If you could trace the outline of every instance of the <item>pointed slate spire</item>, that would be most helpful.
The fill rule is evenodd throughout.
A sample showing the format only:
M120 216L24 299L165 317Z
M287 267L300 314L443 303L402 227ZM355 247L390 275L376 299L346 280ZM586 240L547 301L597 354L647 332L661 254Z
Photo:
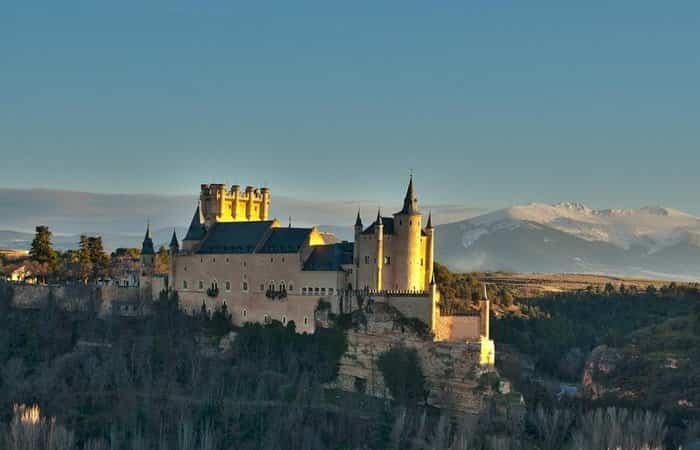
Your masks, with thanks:
M141 255L155 255L154 247L151 235L150 227L150 223L148 223L146 233L142 244Z
M378 208L376 223L379 227L379 225L383 226L383 222L381 214L381 210L379 209Z
M411 174L407 191L405 196L404 201L403 207L400 213L405 214L413 214L418 213L418 202L414 192L413 179L413 175Z
M173 229L173 232L169 247L174 250L179 250L179 243L177 238L175 229Z
M433 228L432 223L431 216L432 218L432 212L430 211L429 213L427 225L426 229L431 229Z
M204 237L206 230L204 223L204 219L201 210L201 201L199 201L196 210L194 214L189 228L184 240L191 240L196 241L200 240Z
M362 222L360 214L360 209L358 209L355 225L357 227L362 227Z

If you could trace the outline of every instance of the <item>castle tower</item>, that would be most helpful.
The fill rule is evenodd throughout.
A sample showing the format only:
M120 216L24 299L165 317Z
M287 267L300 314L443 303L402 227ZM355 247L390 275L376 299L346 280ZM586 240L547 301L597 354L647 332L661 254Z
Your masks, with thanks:
M378 291L383 291L383 276L384 250L384 228L380 210L378 210L376 222L375 233L376 253L375 282L376 280L375 286Z
M411 175L402 210L394 214L396 264L394 268L395 272L395 283L400 290L424 291L426 287L426 271L432 272L432 268L426 268L425 254L423 254L421 216L419 211L417 198L414 191L413 180Z
M426 278L425 285L428 286L430 285L433 275L434 257L434 228L432 224L432 215L433 214L429 213L427 225L424 231L425 235L425 274Z
M139 281L139 286L141 298L143 300L152 300L152 289L153 277L155 270L155 253L150 228L150 224L147 224L147 230L142 245L140 259L141 267Z
M169 266L168 287L171 291L175 291L175 280L176 266L175 268L177 258L176 258L179 252L179 245L175 230L173 228L173 232L169 247Z
M483 284L483 296L480 302L480 334L482 338L487 340L490 339L490 303L487 292L486 285L487 284Z
M353 272L354 272L353 283L353 289L359 289L359 281L360 253L360 249L361 235L363 231L363 226L360 214L360 210L358 209L356 220L354 227L354 235L353 258L354 267Z

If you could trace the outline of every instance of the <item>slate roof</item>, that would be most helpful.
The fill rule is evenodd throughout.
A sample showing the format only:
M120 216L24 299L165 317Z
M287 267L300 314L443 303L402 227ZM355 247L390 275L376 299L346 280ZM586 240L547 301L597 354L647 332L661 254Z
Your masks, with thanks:
M340 242L342 243L314 246L311 254L304 263L303 270L310 271L335 271L340 270L343 264L352 264L353 260L353 243L349 242Z
M307 240L312 230L311 228L273 228L269 236L263 245L258 251L258 253L294 253L298 252Z
M142 243L142 247L141 252L142 255L153 255L155 254L153 241L152 240L150 229L150 223L147 227L146 234Z
M394 234L394 217L382 217L383 231L384 235ZM370 226L363 231L363 234L374 234L377 221L375 220Z
M202 239L206 233L206 230L201 212L200 206L198 205L194 214L189 228L184 240L198 241Z
M207 234L197 252L201 254L232 253L252 253L271 227L274 221L255 221L253 222L242 222L216 223Z

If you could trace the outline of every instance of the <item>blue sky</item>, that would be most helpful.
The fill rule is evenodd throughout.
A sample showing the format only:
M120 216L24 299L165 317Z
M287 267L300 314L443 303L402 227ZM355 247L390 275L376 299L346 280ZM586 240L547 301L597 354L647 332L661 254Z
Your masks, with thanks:
M600 208L663 205L700 214L700 3L691 1L541 2L474 1L446 2L404 1L369 2L95 1L73 2L5 2L0 19L0 188L40 187L101 192L196 193L201 182L271 185L273 193L312 200L375 200L382 204L402 196L409 170L414 168L421 201L492 209L527 202L581 201Z

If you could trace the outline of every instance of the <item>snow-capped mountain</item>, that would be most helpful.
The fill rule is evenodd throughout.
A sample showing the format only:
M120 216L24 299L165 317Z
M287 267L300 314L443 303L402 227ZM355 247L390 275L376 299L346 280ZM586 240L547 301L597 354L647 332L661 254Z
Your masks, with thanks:
M662 277L686 279L700 279L700 218L673 209L654 207L623 209L594 210L580 203L560 203L552 205L533 203L496 211L463 221L439 226L436 251L438 260L457 270L510 270L524 272L593 272L637 276Z

